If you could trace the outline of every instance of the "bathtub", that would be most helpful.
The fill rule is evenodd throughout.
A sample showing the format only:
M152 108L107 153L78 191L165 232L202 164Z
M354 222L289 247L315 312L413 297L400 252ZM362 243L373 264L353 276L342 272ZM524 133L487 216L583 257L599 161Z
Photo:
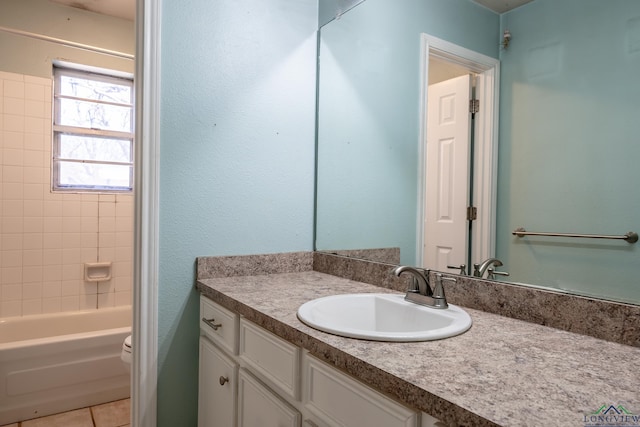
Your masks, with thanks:
M77 312L30 316L0 319L0 426L16 422L129 397L130 387L130 378L120 358L123 340L131 333L132 312L129 306L123 307Z

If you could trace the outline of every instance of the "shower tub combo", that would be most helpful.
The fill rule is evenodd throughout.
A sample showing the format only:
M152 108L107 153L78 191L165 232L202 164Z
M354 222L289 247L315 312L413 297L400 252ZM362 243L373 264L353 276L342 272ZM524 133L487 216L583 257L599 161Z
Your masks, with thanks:
M123 340L131 333L131 306L87 311L0 319L0 426L16 422L129 397L130 389L130 378L120 358Z

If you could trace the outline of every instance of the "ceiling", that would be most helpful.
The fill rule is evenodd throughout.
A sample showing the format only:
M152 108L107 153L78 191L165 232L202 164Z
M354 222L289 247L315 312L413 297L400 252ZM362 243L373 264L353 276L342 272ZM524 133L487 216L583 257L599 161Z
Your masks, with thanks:
M498 13L503 13L516 8L534 0L472 0L477 3L486 7Z
M94 12L133 21L135 18L135 6L136 0L51 0L53 2ZM503 13L527 3L533 0L473 0L473 1L498 13Z
M106 15L133 21L135 18L135 10L136 0L50 0L53 2L60 4Z

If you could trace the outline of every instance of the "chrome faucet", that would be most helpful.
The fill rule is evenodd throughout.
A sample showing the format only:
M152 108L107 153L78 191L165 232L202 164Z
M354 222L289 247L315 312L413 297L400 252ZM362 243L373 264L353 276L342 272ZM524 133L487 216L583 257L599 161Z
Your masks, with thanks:
M416 292L422 295L427 296L433 296L433 292L428 281L428 270L423 273L412 267L406 266L398 266L391 271L398 277L405 272L410 273L413 277L412 286L407 292Z
M483 277L486 271L488 272L487 277L489 279L494 279L494 275L504 275L508 277L509 273L503 272L497 272L492 266L496 267L503 266L503 263L499 259L495 258L488 258L480 264L474 264L474 277Z
M442 309L446 309L448 306L446 299L442 282L445 280L455 281L455 278L443 278L442 273L436 273L436 281L433 291L428 280L429 270L425 270L423 273L412 267L404 266L400 266L393 269L392 273L398 277L405 272L410 273L413 277L412 285L408 290L405 296L405 300L418 304L433 308Z

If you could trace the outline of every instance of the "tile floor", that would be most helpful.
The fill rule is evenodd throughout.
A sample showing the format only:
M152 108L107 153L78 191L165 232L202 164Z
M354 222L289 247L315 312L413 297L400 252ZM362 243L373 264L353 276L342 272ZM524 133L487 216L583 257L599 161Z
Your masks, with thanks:
M30 420L1 427L130 427L130 399L124 399L90 407Z

